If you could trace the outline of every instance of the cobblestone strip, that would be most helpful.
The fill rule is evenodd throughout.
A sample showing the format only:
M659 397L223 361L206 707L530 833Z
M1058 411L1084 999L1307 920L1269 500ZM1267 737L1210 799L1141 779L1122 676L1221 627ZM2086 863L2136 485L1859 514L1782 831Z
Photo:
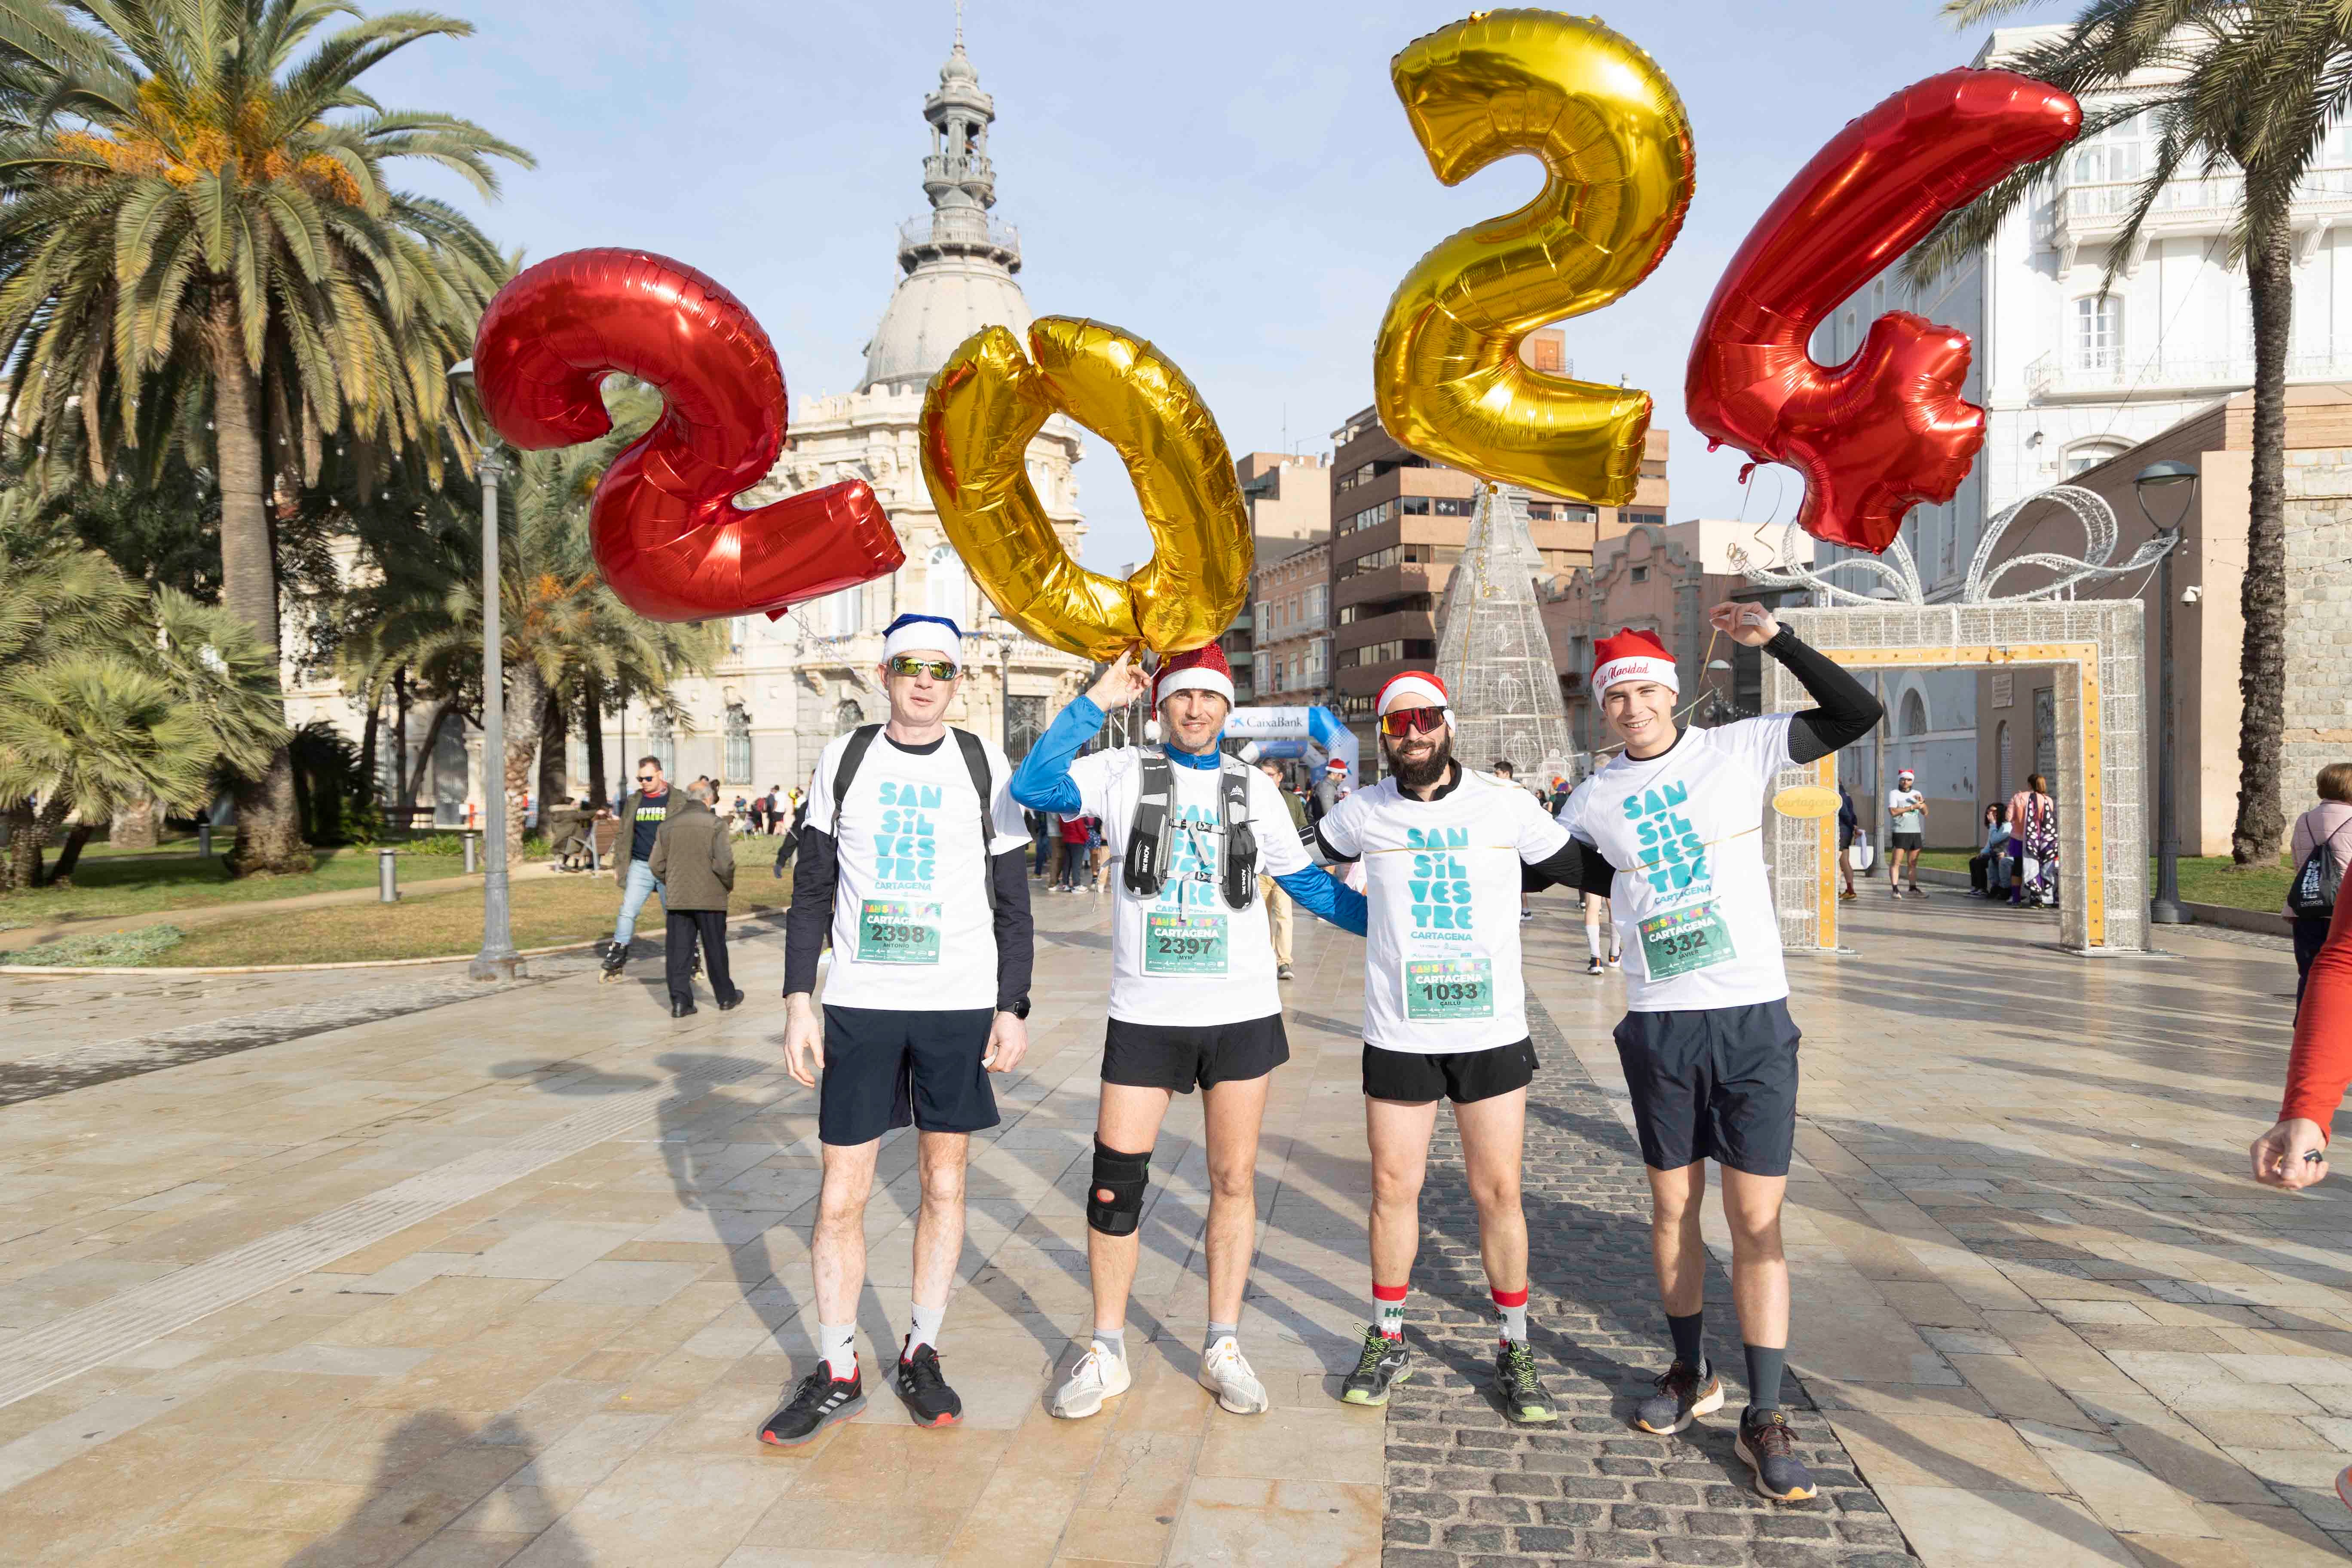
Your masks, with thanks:
M1562 1418L1553 1430L1508 1424L1494 1394L1495 1321L1476 1244L1476 1223L1450 1116L1441 1115L1422 1203L1423 1237L1408 1323L1416 1367L1391 1403L1386 1435L1386 1568L1499 1568L1499 1564L1591 1560L1776 1568L1892 1568L1916 1563L1887 1511L1864 1483L1832 1430L1790 1375L1783 1394L1822 1495L1811 1503L1776 1505L1758 1497L1732 1446L1745 1390L1737 1384L1740 1355L1727 1279L1710 1259L1707 1284L1709 1353L1726 1378L1727 1408L1675 1437L1654 1437L1631 1426L1632 1411L1669 1359L1650 1259L1647 1191L1636 1149L1597 1087L1531 994L1528 1017L1542 1068L1531 1090L1523 1185L1531 1241L1529 1333Z
M526 960L526 977L513 982L479 982L457 973L374 985L336 996L259 1010L142 1036L98 1043L0 1066L0 1108L142 1074L551 982L591 972L602 963L596 950L583 950ZM736 944L771 935L781 941L782 921L779 917L742 922L730 928L730 942ZM660 938L640 938L632 947L633 965L658 964L667 951Z

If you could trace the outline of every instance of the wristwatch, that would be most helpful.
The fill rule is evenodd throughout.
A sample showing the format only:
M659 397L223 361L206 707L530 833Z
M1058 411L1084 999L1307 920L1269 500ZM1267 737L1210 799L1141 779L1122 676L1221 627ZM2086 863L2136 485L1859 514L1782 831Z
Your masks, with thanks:
M1008 1005L1000 1006L997 1010L1010 1015L1020 1020L1025 1021L1031 1011L1031 1000L1025 994Z

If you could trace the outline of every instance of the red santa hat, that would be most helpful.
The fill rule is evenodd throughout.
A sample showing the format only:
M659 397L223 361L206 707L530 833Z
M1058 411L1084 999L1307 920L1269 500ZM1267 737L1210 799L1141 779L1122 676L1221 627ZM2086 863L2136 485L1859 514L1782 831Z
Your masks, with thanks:
M1223 697L1230 706L1234 699L1234 687L1229 664L1221 647L1213 644L1163 658L1154 679L1152 700L1155 710L1173 693L1186 689L1204 689Z
M1394 710L1432 707L1444 710L1449 729L1453 722L1450 698L1441 679L1433 672L1406 671L1389 679L1376 697L1375 717L1383 717Z
M1647 681L1664 686L1671 691L1679 692L1678 674L1673 658L1654 634L1622 627L1618 635L1598 640L1591 685L1595 699L1604 696L1610 686L1627 681Z

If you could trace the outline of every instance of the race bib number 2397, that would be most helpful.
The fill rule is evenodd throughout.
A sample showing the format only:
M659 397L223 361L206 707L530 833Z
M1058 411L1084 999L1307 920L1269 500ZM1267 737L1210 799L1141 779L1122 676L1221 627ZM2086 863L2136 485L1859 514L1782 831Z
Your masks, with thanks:
M1142 969L1146 974L1225 974L1228 971L1228 947L1225 918L1220 913L1182 913L1154 911L1147 914Z

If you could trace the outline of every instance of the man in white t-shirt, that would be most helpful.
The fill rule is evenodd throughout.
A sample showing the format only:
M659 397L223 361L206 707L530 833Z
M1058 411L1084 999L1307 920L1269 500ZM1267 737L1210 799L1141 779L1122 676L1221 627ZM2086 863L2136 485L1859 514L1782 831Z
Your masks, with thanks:
M1087 1216L1094 1318L1092 1340L1049 1406L1059 1418L1089 1416L1131 1384L1122 1331L1139 1254L1149 1163L1160 1123L1174 1094L1202 1090L1211 1195L1205 1235L1209 1321L1198 1378L1234 1414L1263 1413L1270 1402L1238 1345L1242 1302L1255 1237L1254 1169L1271 1072L1289 1058L1260 873L1269 876L1301 906L1328 918L1354 896L1310 863L1275 782L1219 747L1234 686L1223 652L1214 645L1166 658L1150 682L1125 655L1054 721L1013 777L1013 795L1029 808L1097 817L1112 858L1112 976ZM1099 732L1107 711L1123 707L1150 689L1164 739L1160 744L1076 753Z
M812 1246L820 1362L760 1433L772 1445L798 1446L865 1406L855 1344L856 1310L865 1275L865 1214L883 1135L910 1123L917 1129L921 1201L914 1232L911 1326L896 1362L895 1386L917 1424L942 1427L961 1419L961 1401L944 1381L936 1347L964 1235L964 1179L970 1134L1000 1121L989 1077L1017 1068L1025 1051L1033 938L1024 863L1030 838L1010 788L1012 768L999 749L943 721L961 675L961 630L943 616L902 616L887 631L879 676L891 710L887 724L861 726L824 746L812 778L787 922L784 1051L793 1079L820 1089L818 1132L824 1172ZM821 952L833 950L820 1020L814 997Z
M1922 897L1916 883L1917 860L1924 845L1925 829L1928 810L1925 795L1915 787L1916 776L1911 769L1898 771L1895 786L1887 795L1891 846L1886 862L1892 897ZM1908 889L1898 881L1898 869L1904 872Z
M1674 1433L1724 1404L1724 1388L1704 1354L1702 1309L1706 1257L1699 1220L1708 1158L1719 1163L1733 1251L1733 1284L1750 1392L1735 1447L1755 1470L1759 1492L1780 1501L1815 1495L1780 1403L1789 1322L1789 1285L1779 1226L1795 1129L1799 1032L1789 1013L1781 947L1760 842L1767 794L1780 770L1822 758L1865 734L1880 717L1880 704L1843 669L1790 634L1763 605L1726 602L1710 612L1716 630L1786 665L1819 706L1706 729L1676 726L1677 666L1654 636L1628 629L1599 642L1591 688L1624 751L1577 790L1561 815L1564 826L1617 868L1612 882L1612 921L1624 937L1629 1012L1615 1032L1653 1196L1653 1247L1675 1358L1635 1417L1645 1431Z
M1419 1238L1418 1202L1440 1099L1451 1100L1478 1218L1481 1250L1501 1327L1496 1376L1508 1416L1524 1424L1557 1421L1528 1342L1528 1233L1519 1189L1527 1090L1538 1065L1527 1024L1519 916L1525 865L1540 866L1549 880L1583 883L1582 858L1567 831L1523 787L1468 770L1453 755L1453 713L1444 686L1434 674L1405 672L1386 682L1374 703L1387 778L1340 801L1315 827L1328 858L1361 863L1368 898L1362 1079L1373 1180L1370 1230L1372 1308L1358 1367L1342 1388L1345 1402L1381 1405L1410 1366L1403 1334L1404 1305Z

